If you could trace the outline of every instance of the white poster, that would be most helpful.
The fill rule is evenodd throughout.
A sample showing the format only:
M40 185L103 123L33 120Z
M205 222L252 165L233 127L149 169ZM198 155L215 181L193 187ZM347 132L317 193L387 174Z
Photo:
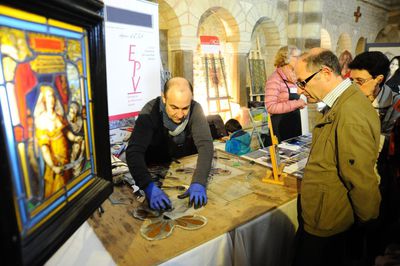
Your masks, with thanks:
M158 14L158 5L154 3L136 0L105 0L105 32L108 103L109 121L125 119L136 116L147 102L161 94L160 79L160 62L159 39Z

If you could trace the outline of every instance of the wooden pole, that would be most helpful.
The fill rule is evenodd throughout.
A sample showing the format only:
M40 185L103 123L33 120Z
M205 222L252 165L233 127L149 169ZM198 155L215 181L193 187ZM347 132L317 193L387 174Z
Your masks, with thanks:
M271 138L272 145L269 148L270 155L272 167L272 173L268 170L266 175L262 180L263 182L284 185L284 179L286 175L287 174L283 173L284 164L280 162L278 147L278 140L274 133L272 125L272 121L269 112L268 115L268 125Z

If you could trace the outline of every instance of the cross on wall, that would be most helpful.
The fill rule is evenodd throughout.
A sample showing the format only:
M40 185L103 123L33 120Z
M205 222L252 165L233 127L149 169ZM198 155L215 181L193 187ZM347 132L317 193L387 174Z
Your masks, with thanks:
M363 15L362 14L360 11L360 6L357 6L357 10L354 12L355 22L358 22L359 18Z

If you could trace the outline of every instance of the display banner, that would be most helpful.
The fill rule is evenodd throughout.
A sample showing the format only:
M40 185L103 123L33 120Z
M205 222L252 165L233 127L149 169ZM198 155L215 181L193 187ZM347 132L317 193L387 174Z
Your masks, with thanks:
M154 3L145 1L133 0L128 1L122 0L105 0L105 17L106 53L107 82L109 120L112 121L130 118L137 116L143 106L151 99L155 98L161 94L160 81L160 62L159 39L158 10L158 5Z
M207 54L218 54L220 51L220 44L219 40L217 36L200 36L200 40L202 53Z

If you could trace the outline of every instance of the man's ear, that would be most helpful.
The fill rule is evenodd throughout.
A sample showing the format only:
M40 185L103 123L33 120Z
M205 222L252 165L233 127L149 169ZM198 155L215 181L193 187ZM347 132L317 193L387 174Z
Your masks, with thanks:
M380 75L378 75L375 79L378 85L379 84L382 82L383 82L384 77L381 73Z
M166 102L166 98L163 92L162 94L161 97L162 95L162 100L165 105Z
M313 77L313 79L318 80L324 79L325 81L330 79L330 71L325 68L322 68L322 70L317 75Z

